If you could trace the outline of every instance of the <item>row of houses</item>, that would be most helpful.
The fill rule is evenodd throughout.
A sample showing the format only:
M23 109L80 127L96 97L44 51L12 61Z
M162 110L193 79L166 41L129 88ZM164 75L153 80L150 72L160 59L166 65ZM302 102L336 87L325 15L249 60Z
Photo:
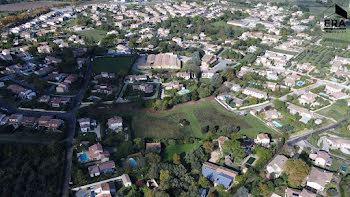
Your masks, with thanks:
M58 130L64 123L64 121L60 119L56 119L50 116L42 116L38 118L37 117L25 116L22 114L12 114L8 116L4 114L0 114L0 125L11 125L18 129L19 126L23 126L33 128L37 126L37 127L42 128L46 128L50 130Z

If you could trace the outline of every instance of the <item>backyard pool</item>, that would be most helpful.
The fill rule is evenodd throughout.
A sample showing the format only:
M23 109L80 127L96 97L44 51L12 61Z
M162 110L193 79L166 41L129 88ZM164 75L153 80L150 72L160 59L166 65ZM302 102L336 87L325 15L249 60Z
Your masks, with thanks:
M79 155L79 160L82 162L84 162L88 161L88 158L86 153L83 153Z
M252 165L256 159L257 158L251 157L247 160L247 162L246 163L250 165Z
M190 92L190 91L186 89L184 90L179 91L180 94L185 94Z
M279 128L283 126L275 121L271 122L277 127Z
M135 167L137 164L135 160L136 159L130 158L129 159L129 164L131 167Z
M304 82L300 81L296 83L298 84L297 85L301 86L304 85Z
M326 94L321 92L320 94L319 92L320 95L328 98L329 96Z

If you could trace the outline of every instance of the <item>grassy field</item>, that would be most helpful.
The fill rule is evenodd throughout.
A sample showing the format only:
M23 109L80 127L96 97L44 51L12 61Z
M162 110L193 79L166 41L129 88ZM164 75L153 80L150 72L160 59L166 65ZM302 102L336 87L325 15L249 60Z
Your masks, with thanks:
M75 32L79 35L84 36L84 37L93 39L94 41L98 41L102 40L103 37L105 37L107 32L103 30L91 29L93 30L88 30Z
M319 111L317 113L334 119L337 120L339 120L344 119L347 114L347 105L345 100L340 100L330 106Z
M133 64L136 58L135 56L117 56L115 57L111 57L97 58L94 60L93 71L94 73L107 72L112 72L121 74L125 75Z
M184 157L184 153L188 152L193 149L193 147L202 145L200 144L202 143L196 143L192 144L188 144L170 145L166 146L165 153L165 157L163 158L167 158L168 161L172 161L173 159L173 155L176 153L180 155L181 155L182 159Z
M324 40L325 40L333 42L348 43L349 45L350 41L350 30L348 29L344 32L327 33L326 32L324 36Z
M137 113L132 118L132 126L135 137L146 137L153 138L151 137L164 138L175 138L191 136L202 138L201 127L209 125L212 126L218 125L219 127L231 125L240 127L239 133L246 135L249 137L255 137L259 132L269 133L273 136L277 135L273 130L269 128L253 116L249 115L245 117L239 116L225 110L218 104L213 102L206 101L193 105L180 106L178 109L159 114L152 114L147 112ZM185 119L190 122L190 126L180 126L179 120Z

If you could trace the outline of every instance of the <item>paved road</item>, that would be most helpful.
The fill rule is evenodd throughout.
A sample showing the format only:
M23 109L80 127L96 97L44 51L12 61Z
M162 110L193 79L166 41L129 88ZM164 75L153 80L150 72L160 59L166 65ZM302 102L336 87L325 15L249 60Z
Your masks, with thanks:
M335 158L343 161L347 163L348 164L350 164L350 160L347 160L347 159L337 155L331 154L333 153L328 152L329 155ZM320 150L320 149L316 147L311 144L310 144L308 140L306 140L302 141L304 142L306 146L311 148L313 151L316 151Z
M86 185L77 187L72 189L73 191L77 191L83 189L89 188L96 185L104 183L116 181L120 181L122 180L122 176L117 176L119 177L116 177L108 179L101 181Z
M56 116L57 118L64 119L67 127L66 131L67 135L65 141L66 152L65 154L64 175L61 193L61 197L66 197L67 192L69 187L71 163L72 161L73 147L72 143L75 133L76 121L76 117L75 115L80 106L81 102L83 98L88 85L89 80L91 76L92 70L92 60L90 63L84 78L83 82L82 87L76 96L72 100L74 107L69 111L65 113L55 112L45 112L41 111L21 110L15 107L0 99L0 105L1 109L6 111L10 113L19 113L25 116L41 116L45 115L50 116ZM0 139L4 141L11 141L30 143L30 142L35 143L30 140L26 140L18 139L16 140L12 138L11 139L5 136L5 137Z
M75 115L77 111L80 107L80 105L85 93L91 76L93 63L89 57L90 63L86 73L84 77L84 82L83 80L82 88L74 99L73 98L74 105L73 109L69 112L68 113L69 118L68 119L69 123L67 126L66 150L65 158L64 175L61 195L62 197L66 197L69 186L70 178L71 180L70 173L72 160L73 152L73 147L72 143L75 133L76 121L76 117Z
M288 145L293 145L298 142L304 140L308 139L308 137L312 134L319 134L333 128L340 126L340 124L348 120L350 118L346 118L337 122L318 129L308 131L294 136L291 136L287 142Z

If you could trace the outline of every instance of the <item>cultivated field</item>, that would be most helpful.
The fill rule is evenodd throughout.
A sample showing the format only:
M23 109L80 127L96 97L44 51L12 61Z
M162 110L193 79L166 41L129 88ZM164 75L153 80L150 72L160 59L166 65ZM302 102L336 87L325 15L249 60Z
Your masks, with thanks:
M136 58L135 56L129 55L127 56L121 56L111 57L97 58L94 60L93 71L94 73L107 72L113 72L117 74L123 75L127 74L127 73L129 69L133 64Z
M36 1L34 2L24 2L9 4L0 5L0 12L10 12L19 11L27 9L34 9L46 6L50 6L54 4L58 4L63 2L53 1Z

